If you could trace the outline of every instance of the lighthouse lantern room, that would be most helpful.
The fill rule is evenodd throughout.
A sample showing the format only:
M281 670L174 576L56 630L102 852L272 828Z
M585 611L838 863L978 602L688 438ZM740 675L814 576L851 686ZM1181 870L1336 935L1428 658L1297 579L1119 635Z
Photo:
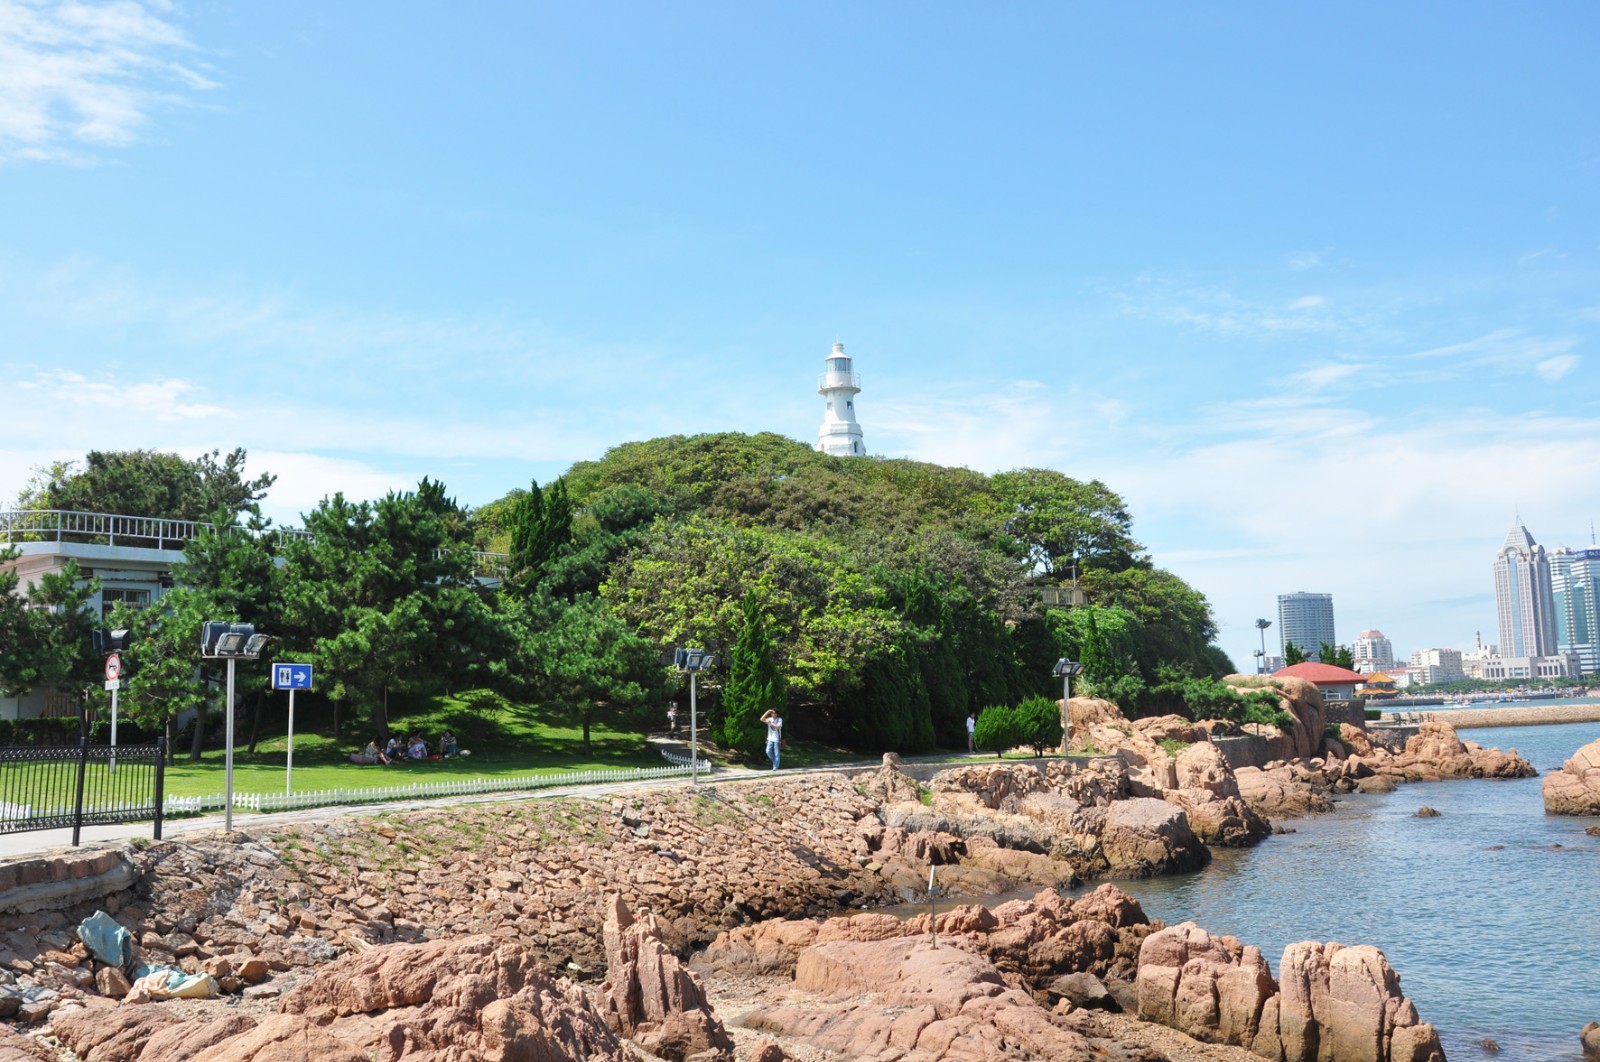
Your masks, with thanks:
M835 342L825 361L825 371L819 376L818 391L825 399L825 414L819 433L817 449L833 456L865 456L862 428L856 420L853 399L860 391L860 377L852 368L852 360L844 353L843 343Z

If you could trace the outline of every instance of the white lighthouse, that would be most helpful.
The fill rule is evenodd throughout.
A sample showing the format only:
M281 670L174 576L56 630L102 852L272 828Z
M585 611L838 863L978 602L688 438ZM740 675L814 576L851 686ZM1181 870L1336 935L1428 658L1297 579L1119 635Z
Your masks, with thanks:
M825 371L819 376L818 391L825 399L825 414L819 433L817 449L832 456L865 456L862 428L856 420L853 399L861 391L859 374L853 371L851 359L844 353L843 343L835 342L825 361Z

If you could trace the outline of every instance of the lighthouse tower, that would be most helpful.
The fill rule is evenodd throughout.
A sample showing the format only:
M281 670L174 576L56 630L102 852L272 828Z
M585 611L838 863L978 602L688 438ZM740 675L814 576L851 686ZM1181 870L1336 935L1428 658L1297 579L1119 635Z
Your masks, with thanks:
M836 341L825 361L825 371L819 376L818 391L825 399L825 414L819 433L817 449L832 456L865 456L862 428L856 421L853 400L860 391L860 377L852 368L852 361L844 352L843 344Z

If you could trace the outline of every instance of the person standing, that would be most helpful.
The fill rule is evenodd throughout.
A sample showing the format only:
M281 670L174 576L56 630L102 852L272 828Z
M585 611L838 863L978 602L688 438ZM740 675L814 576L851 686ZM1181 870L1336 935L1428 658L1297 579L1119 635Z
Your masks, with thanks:
M770 760L774 771L779 769L781 740L783 721L775 710L769 709L760 718L767 728L766 753Z
M969 711L969 714L966 720L966 729L969 752L975 752L975 713Z
M677 730L678 705L676 701L672 701L667 712L667 717L669 724L669 731L675 734Z

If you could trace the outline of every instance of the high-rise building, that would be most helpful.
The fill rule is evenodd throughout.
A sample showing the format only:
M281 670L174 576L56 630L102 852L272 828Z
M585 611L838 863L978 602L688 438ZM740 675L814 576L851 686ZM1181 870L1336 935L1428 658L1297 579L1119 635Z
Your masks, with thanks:
M819 433L817 449L833 456L865 456L862 428L856 420L853 402L860 389L860 376L852 369L852 361L845 353L842 343L836 342L825 360L825 371L819 376L818 391L825 399L825 415Z
M1558 651L1577 654L1585 673L1600 673L1600 547L1577 550L1558 548L1550 554L1553 599L1557 631Z
M1543 547L1535 543L1531 535L1519 521L1510 531L1494 562L1495 591L1499 629L1499 652L1506 657L1542 657L1556 652L1557 634L1550 561Z
M1336 645L1333 607L1331 594L1302 592L1278 595L1278 604L1280 648L1291 643L1306 654L1309 660L1320 660L1320 644Z
M1392 643L1380 630L1368 630L1362 632L1354 641L1351 648L1356 671L1366 674L1387 670L1395 665Z
M1419 669L1418 684L1429 684L1458 681L1466 677L1464 669L1462 651L1446 648L1414 650L1409 656L1410 668Z

